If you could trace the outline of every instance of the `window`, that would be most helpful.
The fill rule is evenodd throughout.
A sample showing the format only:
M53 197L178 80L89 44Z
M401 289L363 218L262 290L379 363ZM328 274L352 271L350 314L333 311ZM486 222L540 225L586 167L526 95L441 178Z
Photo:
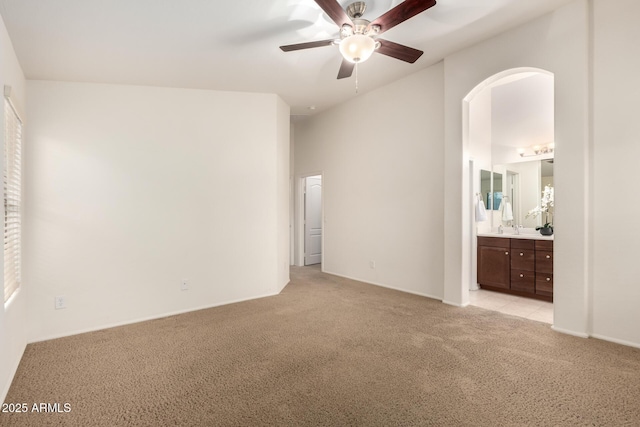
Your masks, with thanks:
M21 160L22 138L22 122L16 110L7 96L5 96L4 107L5 132L4 143L4 163L3 184L5 221L4 222L4 302L8 300L19 287L21 282Z

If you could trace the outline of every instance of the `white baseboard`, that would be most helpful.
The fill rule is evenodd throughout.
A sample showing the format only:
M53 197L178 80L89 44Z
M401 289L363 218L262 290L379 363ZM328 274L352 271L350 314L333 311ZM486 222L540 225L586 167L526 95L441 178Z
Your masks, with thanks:
M70 336L118 327L142 322L146 321L159 319L181 314L217 307L232 304L259 299L278 295L280 292L276 292L248 298L233 300L207 305L154 315L145 317L107 324L102 326L80 329L60 334L55 334L37 338L29 341L29 344Z
M437 300L442 302L442 298L424 293L403 289L404 288L394 287L389 285L376 282L368 281L361 279L332 272L323 269L323 272L329 274L348 279L356 281L363 283L385 288L394 290L406 293L428 298Z
M598 339L609 342L635 348L640 348L640 343L615 338L604 335L598 334L589 334L578 332L568 330L552 326L552 330L562 333L582 338L591 338Z
M450 301L442 300L443 303L449 305L462 308L469 306L470 304L469 302L463 303L465 304L461 304L455 303Z
M610 337L604 335L596 334L592 334L591 337L594 338L610 342L627 346L636 348L640 348L640 343L628 341Z
M561 333L578 337L583 338L589 338L589 334L584 333L582 332L578 332L565 329L556 327L557 326L553 325L550 327L555 331Z

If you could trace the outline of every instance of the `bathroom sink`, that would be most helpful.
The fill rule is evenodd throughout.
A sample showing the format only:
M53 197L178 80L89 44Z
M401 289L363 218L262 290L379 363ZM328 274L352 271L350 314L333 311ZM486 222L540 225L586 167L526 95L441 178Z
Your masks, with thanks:
M506 238L525 239L548 240L554 240L553 236L545 236L541 235L539 231L534 228L523 228L519 230L519 234L515 234L515 229L508 227L504 229L502 234L498 233L497 229L489 232L478 233L478 236L485 237L497 237Z

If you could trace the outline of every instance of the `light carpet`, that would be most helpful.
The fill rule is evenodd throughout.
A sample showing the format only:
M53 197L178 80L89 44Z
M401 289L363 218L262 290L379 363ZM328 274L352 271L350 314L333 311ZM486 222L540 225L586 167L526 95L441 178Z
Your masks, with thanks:
M70 413L0 413L0 426L164 426L345 425L498 426L640 426L640 350L594 339L582 339L554 332L548 325L475 307L456 308L437 301L321 273L317 268L292 268L291 282L280 295L156 320L28 345L5 403L52 403L69 404Z

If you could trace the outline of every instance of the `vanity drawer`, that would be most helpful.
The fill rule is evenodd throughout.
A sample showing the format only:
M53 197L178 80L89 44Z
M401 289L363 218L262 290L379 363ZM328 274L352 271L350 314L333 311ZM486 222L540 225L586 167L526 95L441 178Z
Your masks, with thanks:
M478 246L498 247L499 248L510 249L511 245L511 239L507 238L480 237L478 237Z
M532 250L532 252L535 248L534 242L533 240L525 239L512 239L511 246L511 248L515 248Z
M540 273L544 273L553 274L553 252L537 250L535 253L535 271Z
M535 292L537 295L548 296L553 296L553 276L552 274L536 273Z
M519 270L515 270L511 269L511 290L530 293L535 293L535 274L533 271Z
M512 246L511 253L511 269L520 270L535 271L535 251L532 249L517 249Z
M536 240L535 243L535 248L536 250L547 251L553 251L553 241L545 240Z

